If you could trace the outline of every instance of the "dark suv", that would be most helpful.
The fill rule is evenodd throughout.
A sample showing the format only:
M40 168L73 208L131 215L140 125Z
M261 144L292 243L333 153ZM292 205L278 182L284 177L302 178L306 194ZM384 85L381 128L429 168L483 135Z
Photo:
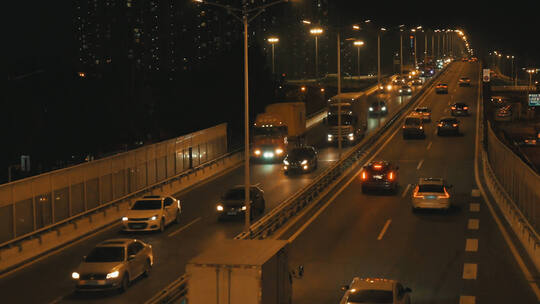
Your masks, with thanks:
M221 198L221 202L217 204L216 209L219 215L219 219L244 217L245 212L246 210L244 185L238 185L228 190ZM255 185L250 187L250 218L254 218L254 214L263 214L265 209L264 191L259 186Z
M381 190L390 191L396 193L398 189L398 171L399 167L389 162L385 161L374 161L363 167L361 174L362 193L365 193L369 190Z
M417 137L425 138L425 135L423 123L423 117L417 114L413 113L412 114L405 118L404 124L402 128L403 136L404 140L412 136Z
M284 166L283 168L286 175L293 171L298 172L309 172L313 171L317 169L318 159L317 154L315 148L308 146L302 147L296 147L291 150L287 155L283 162Z

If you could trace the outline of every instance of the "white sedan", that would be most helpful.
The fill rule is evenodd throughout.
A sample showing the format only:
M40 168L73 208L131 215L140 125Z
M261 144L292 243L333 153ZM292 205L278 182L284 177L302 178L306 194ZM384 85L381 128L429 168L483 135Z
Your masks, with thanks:
M415 211L419 209L428 209L449 210L451 206L451 198L448 189L452 187L446 184L442 178L420 178L412 194L412 210Z

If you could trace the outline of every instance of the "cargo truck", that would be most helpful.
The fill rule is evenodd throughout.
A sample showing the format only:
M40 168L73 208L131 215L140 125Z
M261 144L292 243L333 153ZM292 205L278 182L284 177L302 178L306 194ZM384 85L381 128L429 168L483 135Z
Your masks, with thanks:
M283 103L276 103L266 106L265 112L257 115L252 131L252 159L268 161L280 161L285 157L288 147L302 144L304 139L306 130L306 112L305 103L301 102L285 102Z
M327 127L327 143L337 143L339 135L341 135L342 143L353 143L360 139L364 136L367 125L367 96L363 93L342 93L331 98L329 101L327 118L323 121ZM341 113L341 123L339 120L338 113Z
M295 274L290 272L288 262L288 241L272 240L225 240L207 249L189 261L186 267L186 272L189 277L188 298L190 304L292 304L292 281Z

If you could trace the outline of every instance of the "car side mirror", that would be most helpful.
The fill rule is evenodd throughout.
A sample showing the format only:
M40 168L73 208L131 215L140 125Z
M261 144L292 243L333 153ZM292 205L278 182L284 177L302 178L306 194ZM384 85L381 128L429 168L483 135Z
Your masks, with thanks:
M409 293L412 292L412 289L408 287L407 286L404 290L405 293Z
M136 255L129 255L128 257L128 261L130 261L134 259L135 259Z
M341 288L342 291L347 291L349 288L349 286L347 285L342 285Z
M290 273L293 278L301 279L303 277L304 271L304 266L300 265L296 270L292 270L291 273Z

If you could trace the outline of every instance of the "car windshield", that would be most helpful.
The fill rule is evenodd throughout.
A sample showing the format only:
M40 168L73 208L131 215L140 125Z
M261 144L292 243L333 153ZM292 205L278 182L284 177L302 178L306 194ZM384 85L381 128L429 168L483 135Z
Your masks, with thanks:
M287 133L287 127L285 126L275 126L271 127L254 127L253 130L254 136L279 136Z
M419 118L411 117L407 118L406 117L405 124L405 125L409 125L418 126L422 123L421 122Z
M124 260L124 247L116 247L104 246L102 247L98 247L94 248L86 258L85 262L91 263L95 263L120 262Z
M134 210L152 210L161 209L161 200L138 200L140 201L136 201L131 209Z
M371 105L371 106L376 107L381 106L385 106L384 102L380 101L375 101L377 102L373 102Z
M239 189L232 189L228 191L227 192L224 196L224 199L229 200L244 200L245 197L244 192L245 194L243 187L242 189L238 188Z
M393 303L393 295L392 291L382 290L361 290L350 294L347 300L347 303Z
M426 113L430 111L426 108L416 108L415 111L417 112Z
M418 192L429 192L442 193L444 192L444 188L443 185L431 184L423 184L425 185L420 185L419 188Z
M312 154L312 150L307 148L304 148L300 149L294 149L289 153L289 157L293 159L305 158L309 158Z
M354 120L354 116L350 115L342 114L341 117L341 125L346 126L344 125L349 125L353 124ZM332 126L337 126L338 124L338 115L332 115L327 118L328 120L328 124Z
M456 119L452 119L448 118L450 119L445 119L441 120L442 123L447 124L453 124L457 123L457 120Z

